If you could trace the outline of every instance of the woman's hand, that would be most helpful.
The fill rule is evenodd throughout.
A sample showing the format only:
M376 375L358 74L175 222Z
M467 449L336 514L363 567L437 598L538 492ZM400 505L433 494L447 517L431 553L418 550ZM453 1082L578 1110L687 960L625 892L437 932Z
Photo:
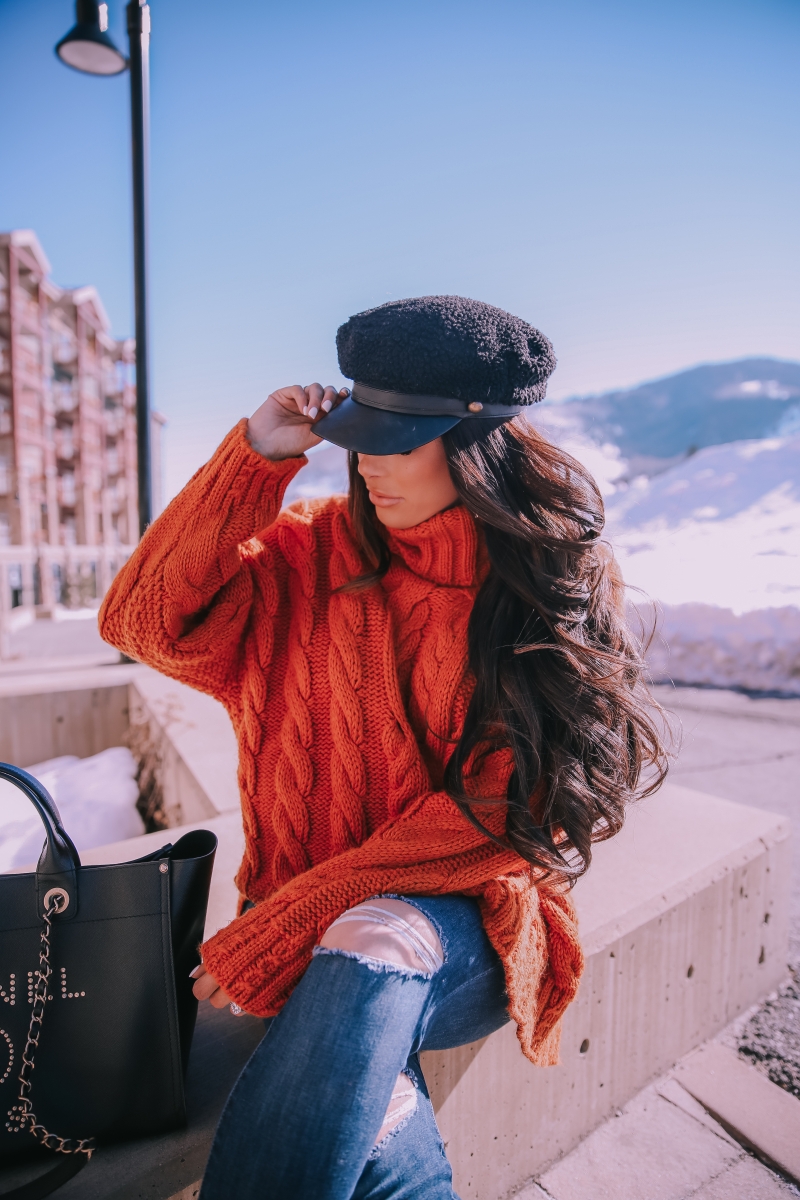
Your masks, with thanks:
M219 1009L233 1003L230 997L225 993L211 974L207 972L204 966L200 964L190 973L190 977L194 979L193 994L199 1001L210 1000L212 1006Z
M264 457L273 461L299 456L321 440L313 431L313 424L349 395L347 387L338 391L331 386L323 387L317 382L304 388L299 385L279 389L272 393L250 419L248 425L248 438L253 449Z

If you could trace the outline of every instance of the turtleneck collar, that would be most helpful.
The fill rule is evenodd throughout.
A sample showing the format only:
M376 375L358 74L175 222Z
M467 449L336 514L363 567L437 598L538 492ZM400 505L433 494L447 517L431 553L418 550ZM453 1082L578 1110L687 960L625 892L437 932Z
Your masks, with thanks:
M392 554L401 559L408 570L420 577L436 584L463 587L472 585L482 579L486 569L486 555L483 540L472 516L461 503L439 513L419 525L403 530L387 530L387 540Z

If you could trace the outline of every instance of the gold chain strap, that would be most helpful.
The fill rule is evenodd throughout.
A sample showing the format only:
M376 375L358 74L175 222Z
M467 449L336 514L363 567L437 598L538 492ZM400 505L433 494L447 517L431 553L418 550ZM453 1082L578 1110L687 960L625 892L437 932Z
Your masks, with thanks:
M50 896L45 909L33 1006L26 1045L22 1057L22 1065L19 1076L20 1087L17 1102L7 1113L6 1128L11 1132L23 1132L27 1130L48 1149L65 1154L84 1153L89 1160L96 1146L95 1139L68 1139L49 1132L38 1123L32 1108L30 1075L34 1068L34 1052L38 1046L44 1012L52 970L50 963L50 938L52 917L65 907L67 898L62 891Z

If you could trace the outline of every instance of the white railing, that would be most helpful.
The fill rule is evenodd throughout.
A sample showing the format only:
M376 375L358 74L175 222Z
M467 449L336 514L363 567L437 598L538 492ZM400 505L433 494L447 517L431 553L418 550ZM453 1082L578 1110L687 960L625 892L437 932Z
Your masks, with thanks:
M57 457L63 460L71 460L75 455L75 443L71 430L57 430L55 441Z
M75 505L77 496L75 477L73 473L69 473L60 476L58 480L58 490L59 500L62 505L71 507Z
M105 409L105 420L106 432L108 436L116 436L124 430L125 422L125 410L119 409Z
M73 384L64 382L56 382L54 385L54 398L55 408L57 412L70 412L74 410L77 404L77 395L76 390Z

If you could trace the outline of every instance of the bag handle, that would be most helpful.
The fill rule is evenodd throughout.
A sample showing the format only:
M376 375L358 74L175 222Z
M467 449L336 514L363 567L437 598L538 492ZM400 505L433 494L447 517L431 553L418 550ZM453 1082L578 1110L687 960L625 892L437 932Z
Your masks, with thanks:
M5 779L13 784L23 793L36 809L45 829L46 839L36 869L39 913L43 913L45 909L45 896L55 887L66 892L68 900L58 911L64 913L66 920L74 916L77 910L77 873L81 867L79 853L64 828L56 804L48 792L36 778L24 770L9 763L0 762L0 779Z

